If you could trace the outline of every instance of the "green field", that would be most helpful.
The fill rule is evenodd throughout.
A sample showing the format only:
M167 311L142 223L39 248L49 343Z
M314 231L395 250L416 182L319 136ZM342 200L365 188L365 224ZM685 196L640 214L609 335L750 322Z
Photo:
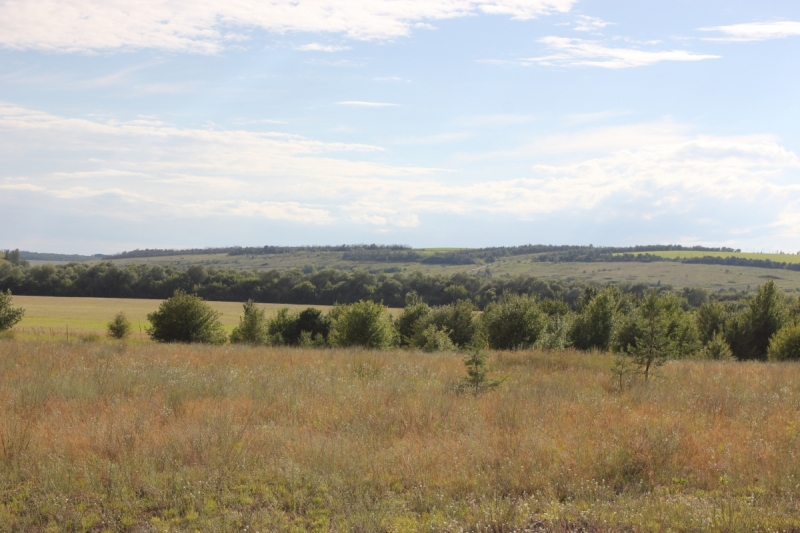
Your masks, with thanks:
M15 334L26 337L66 338L67 330L71 335L78 336L88 334L105 334L107 325L117 312L124 311L135 327L132 340L149 340L144 330L149 326L146 315L158 309L161 300L100 298L78 298L23 296L13 296L13 306L23 308L26 312L24 318L14 329ZM221 320L228 333L236 326L242 313L242 304L237 302L208 302L211 307L222 313ZM265 310L268 317L274 316L280 308L286 307L295 310L303 310L310 306L287 304L257 304ZM327 312L331 306L311 306ZM403 310L393 309L389 311L394 315L398 315Z
M734 252L715 252L693 251L659 251L657 252L646 252L647 254L671 259L682 258L720 257L722 258L733 257L753 260L770 261L784 263L800 263L800 255L796 254L778 254L756 253ZM624 255L622 254L613 254L616 255Z

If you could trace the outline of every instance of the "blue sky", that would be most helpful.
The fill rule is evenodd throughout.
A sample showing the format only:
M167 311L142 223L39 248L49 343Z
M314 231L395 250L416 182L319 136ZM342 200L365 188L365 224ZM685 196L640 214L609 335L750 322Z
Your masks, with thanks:
M269 244L400 243L416 246L484 246L532 243L616 245L655 243L723 245L752 250L800 251L800 3L787 1L467 0L225 0L0 0L0 247L59 252L104 253L140 247L190 247Z

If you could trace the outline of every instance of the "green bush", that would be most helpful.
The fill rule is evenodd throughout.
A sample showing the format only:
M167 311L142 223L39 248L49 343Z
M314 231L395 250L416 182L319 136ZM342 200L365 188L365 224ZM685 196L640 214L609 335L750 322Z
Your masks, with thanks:
M308 308L299 313L294 312L287 308L282 308L267 324L269 334L274 344L296 346L309 344L302 340L305 332L307 337L313 340L314 345L324 345L327 341L331 328L331 320L316 308Z
M581 299L580 306L580 311L576 316L569 330L569 340L574 347L583 350L597 349L602 350L608 350L610 343L619 300L621 296L619 290L613 286L599 291L587 289Z
M400 317L396 320L395 324L399 337L400 345L405 346L409 345L413 342L413 338L419 322L430 314L431 308L420 299L416 292L411 291L406 295L405 302L405 307Z
M22 320L25 312L23 308L13 308L11 291L4 292L0 291L0 331L8 330Z
M422 348L427 341L423 334L431 325L438 331L446 332L454 346L462 348L472 344L476 331L476 323L473 316L476 310L475 304L464 299L456 303L432 308L426 315L417 321L411 345Z
M268 331L268 323L263 309L259 309L251 299L243 304L243 316L240 317L239 324L232 332L230 338L231 343L235 344L244 343L256 345L270 344L270 337Z
M783 328L776 333L771 339L768 350L768 359L774 361L793 361L800 360L800 325L796 325Z
M130 322L127 318L124 312L121 311L116 314L113 320L107 324L107 335L112 338L121 340L129 336L132 331L132 326Z
M506 294L499 301L489 305L481 316L480 323L490 348L508 350L526 348L533 346L547 326L547 317L541 310L536 299L526 295L521 296L512 294Z
M456 351L456 347L451 339L448 331L444 329L439 329L435 324L429 324L426 328L418 332L415 336L414 346L428 352Z
M157 342L192 343L223 344L227 341L227 336L219 319L221 314L213 309L199 297L187 294L179 289L173 296L161 303L158 310L146 316L152 326L146 330L149 336Z
M736 360L727 342L724 338L721 333L716 333L700 352L700 358L711 360Z
M772 280L768 282L758 288L757 294L749 303L744 316L746 321L746 329L749 341L745 352L739 357L743 359L758 359L763 360L767 358L767 351L772 337L788 322L789 318L785 303L784 295Z
M354 346L383 349L397 345L399 339L386 306L369 301L362 300L356 303L347 305L336 305L330 314L332 327L329 339L332 345L341 347Z

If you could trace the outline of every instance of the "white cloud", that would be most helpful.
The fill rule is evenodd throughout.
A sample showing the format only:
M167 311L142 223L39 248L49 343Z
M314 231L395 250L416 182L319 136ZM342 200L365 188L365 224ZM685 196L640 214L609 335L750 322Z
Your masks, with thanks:
M714 37L706 38L706 40L735 42L758 41L796 36L800 35L800 22L794 21L774 21L770 22L756 22L722 26L699 28L703 31L724 33L723 37Z
M584 15L580 15L576 17L577 19L574 30L579 31L596 31L614 23L605 21L599 18Z
M243 31L254 29L278 33L303 32L340 34L352 39L389 39L408 35L413 26L429 21L474 15L480 13L511 16L516 19L530 19L556 12L567 12L577 0L273 0L269 1L253 0L142 0L132 3L128 0L5 0L0 3L0 46L15 49L34 49L72 52L129 48L144 48L213 53L223 48L226 41L242 41L248 37Z
M222 217L334 226L358 224L381 230L421 227L425 216L489 216L528 220L550 215L573 216L577 213L609 213L623 205L628 213L643 217L660 212L677 214L694 205L715 207L728 202L768 208L773 219L758 220L791 234L800 200L800 158L771 136L711 136L696 134L690 126L669 121L591 129L577 133L547 136L502 156L525 158L535 164L527 175L501 178L428 168L395 166L369 161L370 155L382 148L367 145L321 142L294 135L230 130L184 129L148 118L127 122L102 122L54 116L9 105L0 105L0 157L7 163L0 171L0 205L24 206L48 213L63 211L135 221L168 217L188 220L200 217ZM752 224L746 209L736 216ZM25 174L14 171L24 161Z
M596 41L550 36L538 40L552 50L549 55L524 59L520 61L526 65L535 64L565 66L588 66L617 69L622 68L645 66L665 61L697 61L720 58L715 55L699 54L684 50L645 50L633 48L610 47Z
M319 51L329 53L348 50L352 49L348 46L330 45L325 45L318 43L310 43L295 48L300 51Z
M337 102L338 105L350 106L363 107L395 107L400 104L390 103L375 102L365 101L343 101L341 102Z

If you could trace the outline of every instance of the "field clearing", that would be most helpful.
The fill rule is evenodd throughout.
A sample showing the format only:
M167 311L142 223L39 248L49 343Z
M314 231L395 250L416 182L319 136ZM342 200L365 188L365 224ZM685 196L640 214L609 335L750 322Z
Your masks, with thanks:
M655 252L642 252L647 254L671 259L684 258L721 257L720 258L734 257L746 259L767 261L766 260L775 262L796 264L800 263L800 255L794 254L777 254L734 252L714 252L692 251L659 251ZM616 255L624 255L622 254L613 254Z
M703 531L796 531L800 524L800 364L673 362L648 386L632 383L619 390L609 370L613 359L606 354L522 352L491 354L495 374L507 378L497 391L477 396L455 391L465 369L458 355L432 355L406 351L325 350L0 340L0 524L8 531L205 531L320 532Z
M134 326L133 340L148 340L146 333L141 333L139 327L144 331L149 325L146 315L157 310L162 300L98 298L78 298L23 296L13 296L13 307L23 307L26 311L24 318L14 329L15 333L25 336L47 336L66 337L67 327L71 334L105 334L107 325L117 312L124 311ZM221 321L229 333L237 325L242 314L242 304L237 302L207 302L211 307L222 313ZM302 310L312 306L326 312L332 307L285 304L257 304L259 308L264 309L268 317L274 316L280 308L287 307L294 310ZM403 310L393 309L389 311L397 315Z

